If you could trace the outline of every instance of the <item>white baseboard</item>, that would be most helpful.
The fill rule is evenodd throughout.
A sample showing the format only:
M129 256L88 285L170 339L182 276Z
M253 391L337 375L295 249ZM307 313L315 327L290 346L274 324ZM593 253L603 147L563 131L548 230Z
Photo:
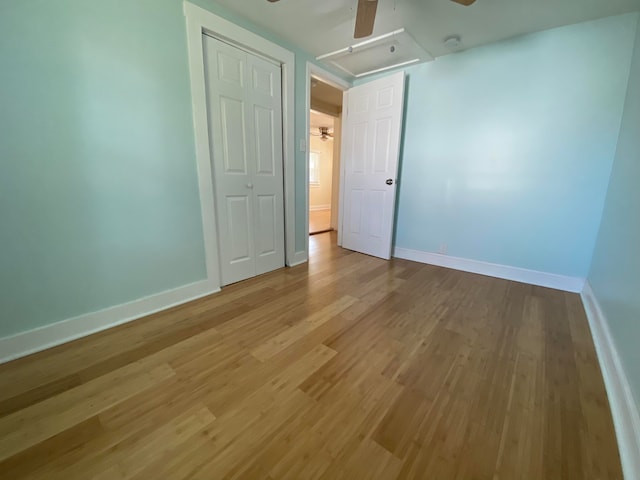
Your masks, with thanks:
M640 480L640 415L630 386L608 326L608 322L590 285L587 281L581 296L589 323L606 388L616 433L624 476L625 480Z
M131 321L156 312L220 291L220 287L212 285L207 279L181 287L138 299L124 304L85 314L0 339L0 364L40 351Z
M566 291L578 293L582 291L584 284L584 279L519 268L503 265L433 253L396 247L393 252L394 257L410 260L422 263L440 266L458 270L540 286Z
M301 251L295 252L295 253L293 257L286 266L292 267L296 266L307 262L308 260L306 251Z
M331 205L329 204L325 205L317 205L311 206L309 207L309 211L316 211L329 210L331 209Z

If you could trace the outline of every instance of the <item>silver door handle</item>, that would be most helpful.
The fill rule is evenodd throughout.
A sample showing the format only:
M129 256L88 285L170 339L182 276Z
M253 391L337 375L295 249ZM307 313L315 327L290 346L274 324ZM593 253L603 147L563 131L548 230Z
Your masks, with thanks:
M393 179L389 178L390 179L387 179L385 183L388 185L392 185L393 183Z
M245 186L249 189L253 189L253 184L251 183L249 183Z

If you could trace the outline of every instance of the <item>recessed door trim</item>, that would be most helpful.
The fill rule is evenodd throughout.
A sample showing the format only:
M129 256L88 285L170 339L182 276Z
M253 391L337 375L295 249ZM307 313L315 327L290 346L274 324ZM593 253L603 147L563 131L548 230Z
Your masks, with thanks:
M208 125L203 44L202 39L203 34L222 39L231 44L259 55L280 64L282 69L282 102L285 232L285 263L290 266L306 260L306 251L295 252L295 150L294 88L295 56L292 52L200 7L186 1L183 6L186 19L188 52L195 137L196 155L204 241L207 278L209 282L219 288L221 284L218 239L215 216L213 183Z

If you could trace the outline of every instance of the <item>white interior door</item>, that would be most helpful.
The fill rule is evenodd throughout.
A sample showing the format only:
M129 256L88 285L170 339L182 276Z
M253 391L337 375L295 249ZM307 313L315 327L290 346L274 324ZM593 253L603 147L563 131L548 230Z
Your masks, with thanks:
M347 97L347 112L345 121L344 156L344 186L342 247L386 259L390 259L395 208L396 188L404 99L404 71L349 89Z
M280 66L203 34L211 151L214 181L222 285L226 285L279 268L284 266L284 230L281 77Z

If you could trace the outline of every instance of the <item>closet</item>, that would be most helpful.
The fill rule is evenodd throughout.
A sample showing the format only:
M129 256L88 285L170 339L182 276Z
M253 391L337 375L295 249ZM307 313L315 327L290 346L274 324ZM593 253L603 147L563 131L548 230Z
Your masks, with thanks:
M284 266L284 230L281 71L280 65L207 35L203 35L209 134L210 138L215 207L222 285L228 285Z

